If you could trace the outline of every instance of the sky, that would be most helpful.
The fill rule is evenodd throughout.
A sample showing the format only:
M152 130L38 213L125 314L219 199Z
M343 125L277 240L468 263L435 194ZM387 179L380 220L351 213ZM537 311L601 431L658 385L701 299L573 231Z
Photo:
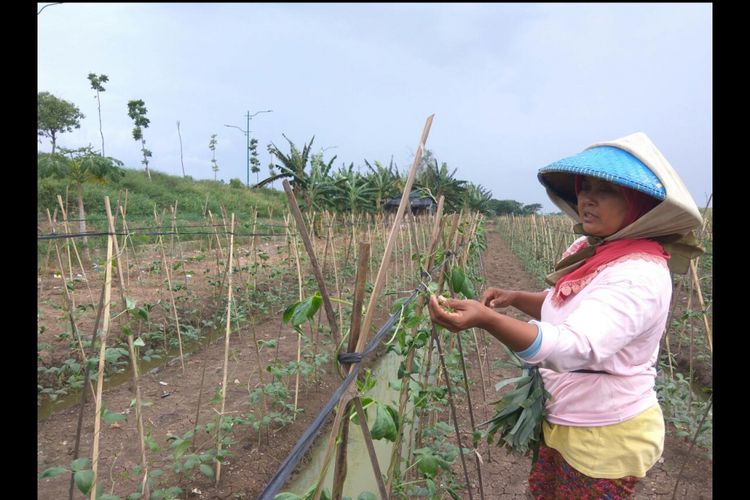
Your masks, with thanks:
M251 113L250 136L257 139L262 178L268 175L268 143L289 154L287 136L299 149L313 139L312 152L322 152L326 162L335 155L334 169L352 164L366 173L365 161L394 162L402 173L410 169L427 116L435 114L425 147L459 179L482 185L496 199L542 204L543 212L558 212L535 177L539 169L559 159L576 154L595 142L615 139L639 131L647 134L677 171L699 207L705 206L712 191L712 5L708 3L623 4L403 3L394 4L278 3L37 3L37 31L37 88L76 105L85 116L79 129L59 135L58 146L102 149L96 95L86 75L108 75L100 98L104 153L123 161L126 168L143 168L140 142L134 141L126 104L131 100L144 100L150 125L143 129L151 169L174 175L185 173L196 179L214 179L209 141L216 134L217 179L247 179L246 147L247 113ZM52 142L42 137L37 150L50 152Z

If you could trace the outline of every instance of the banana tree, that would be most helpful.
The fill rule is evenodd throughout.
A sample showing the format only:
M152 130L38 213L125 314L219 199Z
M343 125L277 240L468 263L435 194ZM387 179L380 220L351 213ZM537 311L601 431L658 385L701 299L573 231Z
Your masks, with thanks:
M420 191L427 193L437 200L442 194L445 198L446 207L451 211L455 212L460 210L463 205L463 200L466 187L467 181L459 180L455 178L456 169L449 173L448 166L444 161L438 168L438 162L436 159L420 172L415 184Z
M469 182L467 185L464 198L464 208L486 214L494 214L491 205L492 195L491 191L485 188L481 185Z
M274 143L270 143L267 147L268 152L278 160L281 164L275 163L271 165L280 172L272 175L254 185L255 188L260 187L279 179L286 178L290 179L290 184L294 193L297 198L302 197L308 207L312 206L306 192L309 179L309 175L305 172L310 156L311 147L314 140L314 135L311 139L309 143L304 145L301 152L289 138L282 134L285 139L289 142L290 148L290 152L288 155L282 152Z
M376 212L380 213L384 201L399 194L399 187L400 176L397 167L394 165L392 157L389 165L386 169L378 160L374 161L375 168L365 159L365 163L371 173L367 175L367 179L374 192Z

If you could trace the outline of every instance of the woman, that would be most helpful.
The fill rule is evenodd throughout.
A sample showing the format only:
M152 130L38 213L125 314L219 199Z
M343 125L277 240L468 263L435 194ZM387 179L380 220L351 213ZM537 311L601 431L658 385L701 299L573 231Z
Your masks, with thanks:
M665 330L672 290L670 270L685 273L690 259L702 253L691 232L702 223L698 209L678 175L645 134L637 133L618 140L594 144L580 154L558 161L540 170L538 177L553 202L576 221L575 231L583 235L568 248L547 281L554 287L541 292L508 291L489 287L477 301L430 298L429 308L432 320L454 332L480 326L517 353L527 363L538 366L550 398L547 402L539 458L534 464L528 480L534 498L625 498L632 495L635 485L660 458L664 441L664 422L654 387L660 339ZM496 312L492 308L513 306L535 319L527 323Z

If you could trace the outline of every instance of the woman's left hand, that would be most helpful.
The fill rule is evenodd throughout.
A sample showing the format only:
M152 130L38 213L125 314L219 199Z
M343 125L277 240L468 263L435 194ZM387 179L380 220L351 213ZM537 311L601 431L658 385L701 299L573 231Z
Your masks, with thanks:
M457 332L481 325L485 315L489 309L476 300L469 300L447 299L441 296L433 295L429 299L428 307L432 321L444 327L453 332ZM445 311L444 306L453 309L453 312Z

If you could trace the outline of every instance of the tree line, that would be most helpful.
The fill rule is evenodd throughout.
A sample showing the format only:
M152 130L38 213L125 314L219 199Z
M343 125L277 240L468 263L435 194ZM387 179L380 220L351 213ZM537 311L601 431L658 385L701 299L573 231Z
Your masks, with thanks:
M288 179L297 197L305 208L312 210L331 210L356 213L380 212L389 199L401 196L408 170L400 171L391 158L388 166L376 160L371 163L365 158L364 163L356 168L353 163L343 164L334 170L335 157L324 159L323 151L312 153L313 137L300 148L282 133L289 146L283 150L271 141L266 147L272 159L268 166L268 177L258 180L257 139L251 142L253 172L257 174L255 187L262 187L284 178ZM107 76L91 73L87 76L96 95L99 108L99 124L102 140L100 152L90 146L69 149L56 147L59 135L80 127L81 120L85 118L76 105L46 92L38 92L38 136L51 139L51 153L38 153L38 176L43 177L51 176L66 179L75 186L80 199L81 187L88 182L104 182L121 177L122 162L104 154L104 134L102 130L100 93L105 91L103 84L109 81ZM536 213L542 208L540 204L525 204L512 200L499 200L492 198L492 193L485 186L456 178L457 167L452 169L444 162L438 162L431 150L424 150L414 186L421 196L436 200L443 195L447 213L468 210L494 215L524 215ZM141 99L128 101L128 114L134 123L133 138L140 146L146 173L150 180L149 160L152 152L147 149L143 131L149 124L146 105ZM212 154L211 165L215 180L219 167L215 158L216 134L212 134L209 145ZM239 179L231 179L230 186L237 187L243 185ZM79 208L83 219L82 202Z

